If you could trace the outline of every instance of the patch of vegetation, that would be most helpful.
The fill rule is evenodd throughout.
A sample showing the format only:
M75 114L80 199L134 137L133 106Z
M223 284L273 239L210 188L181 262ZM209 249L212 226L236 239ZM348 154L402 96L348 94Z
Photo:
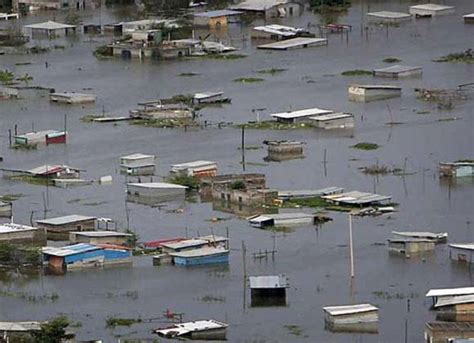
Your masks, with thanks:
M202 297L201 296L200 301L206 303L210 303L217 302L222 303L226 302L226 297L222 296L206 295Z
M38 148L38 144L15 144L10 147L10 148L16 150L28 151L33 150L37 150Z
M246 83L252 83L261 82L265 81L265 79L252 77L241 77L233 80L233 82Z
M64 20L65 23L69 25L78 25L82 23L81 18L77 13L76 11L70 10L66 16Z
M237 180L230 184L230 188L233 190L245 190L246 188L245 182L244 182L241 180Z
M346 76L369 76L373 74L372 71L366 70L356 69L354 70L348 70L341 73L341 75Z
M0 83L4 85L9 85L13 83L15 77L14 73L10 71L5 69L6 70L0 70Z
M45 53L49 51L51 49L47 47L38 46L34 46L28 49L31 54L36 54Z
M191 190L195 190L199 189L200 184L199 179L193 176L183 175L173 175L167 179L168 182L188 187Z
M41 252L40 248L27 246L15 245L8 242L0 242L0 264L10 266L38 266L42 264L41 257Z
M454 53L443 56L433 60L433 62L438 62L445 63L443 62L460 63L465 63L470 64L474 63L474 51L471 49L467 49L466 51L459 53Z
M67 333L66 330L70 324L68 318L64 316L60 316L51 321L41 324L41 329L38 331L30 332L33 338L33 342L38 343L57 343L72 339L74 338L74 334Z
M84 206L95 206L93 207L97 206L107 203L106 201L101 201L97 202L89 202L81 204Z
M272 69L267 69L257 70L256 73L263 74L269 74L273 76L277 74L281 73L285 71L287 71L287 69L281 68L270 68Z
M183 77L189 77L198 76L202 74L191 72L184 72L179 74L178 75L178 76Z
M241 59L247 57L247 55L243 54L237 54L233 53L235 54L209 54L205 56L204 57L212 59L221 60L232 60Z
M386 57L388 58L384 58L383 61L385 63L397 63L402 61L401 59L394 57Z
M287 329L290 334L296 336L300 336L302 335L304 331L300 326L296 325L284 325L285 329Z
M64 49L67 48L63 45L54 45L53 48L56 49Z
M306 207L310 208L323 209L328 211L349 212L353 209L358 207L354 206L354 207L346 205L336 205L328 203L327 201L319 197L309 197L311 198L297 199L292 199L284 202L282 207L287 208L293 208ZM321 218L324 223L326 217L322 216Z
M178 95L173 95L173 96L169 98L161 99L161 103L164 104L174 104L179 103L188 104L192 104L194 97L192 94L176 94Z
M463 163L474 163L474 159L461 159L454 162Z
M127 122L131 125L137 125L156 128L178 128L187 126L188 127L197 126L197 123L190 120L165 119L132 119Z
M128 237L125 243L126 246L131 247L135 247L140 238L140 236L135 232L129 229L128 229L124 232L126 233L132 235Z
M284 123L273 120L267 120L265 121L258 121L260 122L253 121L243 124L238 124L233 127L240 128L244 127L248 129L271 130L277 130L300 129L309 129L313 127L309 124L303 123Z
M94 120L98 118L102 118L104 116L98 115L89 114L80 118L81 121L86 123L90 123L94 122Z
M1 195L0 197L0 201L7 202L12 202L19 199L19 198L23 196L23 194L19 193L15 194L9 194Z
M379 145L375 143L365 142L360 142L350 147L361 150L375 150L379 148L380 147Z
M98 47L94 50L93 55L97 58L107 58L113 56L113 50L109 47L107 45L103 45Z
M408 294L399 293L391 294L387 292L383 291L373 291L372 294L376 297L380 299L390 300L393 299L401 300L406 299L411 299L418 298L419 294L414 292L406 293Z
M16 175L18 176L14 176L10 177L11 180L15 180L27 182L34 185L39 185L44 186L49 185L53 185L53 183L52 179L48 178L32 176L33 175Z
M59 295L56 293L37 295L24 292L1 291L0 292L0 297L7 297L19 299L32 303L36 304L39 303L54 302L59 299Z
M118 326L126 326L128 327L132 325L137 323L141 323L142 321L139 317L138 319L130 318L124 318L108 317L106 321L106 327L110 328L114 328Z
M403 170L399 168L391 168L387 166L383 165L375 164L373 165L359 168L364 174L371 175L379 175L396 174L400 174Z

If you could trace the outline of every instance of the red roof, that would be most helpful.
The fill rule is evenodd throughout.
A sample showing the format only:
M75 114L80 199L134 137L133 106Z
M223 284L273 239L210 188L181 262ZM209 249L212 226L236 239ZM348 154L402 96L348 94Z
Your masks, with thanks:
M178 238L164 239L160 240L145 242L144 245L145 247L150 248L157 248L161 247L162 244L166 243L175 242L179 242L185 240L185 238L180 237Z

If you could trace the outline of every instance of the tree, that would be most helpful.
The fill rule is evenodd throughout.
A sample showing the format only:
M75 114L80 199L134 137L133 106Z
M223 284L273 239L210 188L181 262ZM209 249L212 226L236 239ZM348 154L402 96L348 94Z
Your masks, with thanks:
M40 330L32 333L33 341L35 343L59 343L65 339L72 339L75 335L66 333L66 329L70 324L68 318L64 316L60 316L50 321L42 324Z
M3 70L5 71L0 71L0 82L5 85L7 85L11 84L14 79L14 73L7 70Z

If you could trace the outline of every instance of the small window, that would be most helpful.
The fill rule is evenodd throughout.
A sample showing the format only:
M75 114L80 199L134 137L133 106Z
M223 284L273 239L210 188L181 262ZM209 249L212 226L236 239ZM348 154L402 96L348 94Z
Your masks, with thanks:
M76 227L77 231L82 231L82 225L77 225Z
M239 203L242 203L242 199L243 200L241 196L240 195L238 199Z

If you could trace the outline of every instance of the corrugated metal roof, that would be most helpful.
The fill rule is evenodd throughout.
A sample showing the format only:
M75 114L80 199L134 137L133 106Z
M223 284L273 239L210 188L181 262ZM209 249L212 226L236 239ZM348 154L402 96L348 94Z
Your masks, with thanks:
M323 310L333 316L344 315L353 314L357 314L367 312L378 311L378 308L370 304L358 304L356 305L351 305L335 306L323 307Z
M470 250L474 250L474 243L467 243L463 244L449 244L449 248L450 247L461 249Z
M188 334L192 332L200 332L209 330L213 330L223 328L227 328L228 324L224 323L214 320L200 320L198 321L188 322L184 323L176 324L167 328L155 330L155 334L156 333L163 336L167 336L171 334L171 336L180 336Z
M82 236L89 237L127 237L132 236L132 234L119 232L111 231L83 231L79 232L70 232L70 233Z
M326 187L328 188L324 188L316 190L309 190L279 191L278 194L279 198L284 198L286 199L295 198L316 197L324 195L328 195L342 192L344 189L340 187Z
M0 322L0 332L6 331L7 332L22 332L37 331L41 329L41 322L29 321L31 322Z
M294 48L307 46L314 45L321 43L327 43L327 39L325 38L298 37L297 38L293 38L275 42L261 45L258 46L259 49L267 49L284 50Z
M306 31L305 30L305 29L274 24L272 25L258 26L253 28L253 30L258 31L264 32L272 34L275 34L288 37L292 37L298 33Z
M200 100L209 98L217 96L222 95L225 93L221 91L218 92L206 92L198 93L194 94L193 98L197 100Z
M178 252L170 253L171 256L177 257L188 258L204 256L210 256L218 254L227 253L229 253L229 250L222 247L206 247L208 246L200 248L187 250L186 250Z
M208 244L208 241L203 239L187 239L187 240L164 242L160 245L164 247L175 250L186 248L188 248L205 245Z
M122 156L121 159L135 160L142 159L153 158L156 156L152 155L148 155L140 153L133 153L135 154L125 155L127 156Z
M430 289L426 295L426 297L433 297L446 296L463 295L474 294L474 287L463 287L459 288L455 288L437 289Z
M438 297L436 302L434 306L436 308L455 305L459 304L474 303L474 296L472 293L471 295L467 295L449 296Z
M311 108L307 109L292 111L271 114L269 115L276 118L291 119L314 116L328 114L332 113L335 111L325 109L315 108Z
M367 13L367 16L378 17L376 18L395 19L402 19L409 18L412 16L408 13L397 12L389 11L379 11L377 12L373 12Z
M195 13L194 16L197 17L209 17L209 18L225 16L229 16L242 14L242 12L241 11L227 10L214 10L216 11L211 11L199 13Z
M205 240L211 242L224 242L230 240L226 237L222 236L210 235L206 235L208 236L201 236L196 239L203 240Z
M70 25L56 22L52 21L48 21L46 22L38 23L34 24L24 25L25 28L34 29L54 30L72 28L76 28L76 26L74 25Z
M67 215L69 216L65 216L52 218L40 220L36 220L36 223L51 225L62 225L83 221L90 220L94 220L97 218L96 217L80 215Z
M425 238L433 240L447 238L449 234L445 233L441 233L423 232L407 232L409 231L404 232L392 231L393 236L394 235L406 237L421 238Z
M25 225L18 224L12 223L6 223L4 224L0 224L0 234L5 233L9 233L22 231L37 230L39 229L37 228Z
M401 90L402 88L398 86L390 85L365 85L357 84L353 84L348 87L354 87L366 89L375 89L394 90Z
M172 170L183 170L189 168L209 167L212 167L217 165L217 163L213 161L200 160L196 160L196 161L187 162L179 164L175 164L171 166Z
M290 1L286 0L247 0L235 5L234 5L229 8L239 10L260 11L263 11L271 8L278 5L287 3Z
M317 121L327 121L340 119L347 118L351 118L355 117L351 114L345 113L333 113L329 114L317 116L313 116L309 118L312 120Z
M160 182L152 182L148 183L128 183L127 185L144 188L159 189L165 189L163 188L170 189L187 189L188 187L176 184Z
M431 3L426 3L428 4L422 4L418 5L410 6L410 9L429 10L432 11L439 11L451 9L455 9L454 8L453 6L448 6Z
M51 255L54 256L63 257L78 254L96 250L102 249L94 245L83 243L78 243L80 244L71 245L63 247L43 247L42 250L43 254Z
M284 288L288 288L289 286L287 279L284 275L274 275L270 276L253 276L249 277L250 289L269 289Z
M314 218L314 214L300 213L282 213L278 214L269 214L259 215L250 219L251 222L258 222L270 220L270 219L279 220L299 219L306 218Z

